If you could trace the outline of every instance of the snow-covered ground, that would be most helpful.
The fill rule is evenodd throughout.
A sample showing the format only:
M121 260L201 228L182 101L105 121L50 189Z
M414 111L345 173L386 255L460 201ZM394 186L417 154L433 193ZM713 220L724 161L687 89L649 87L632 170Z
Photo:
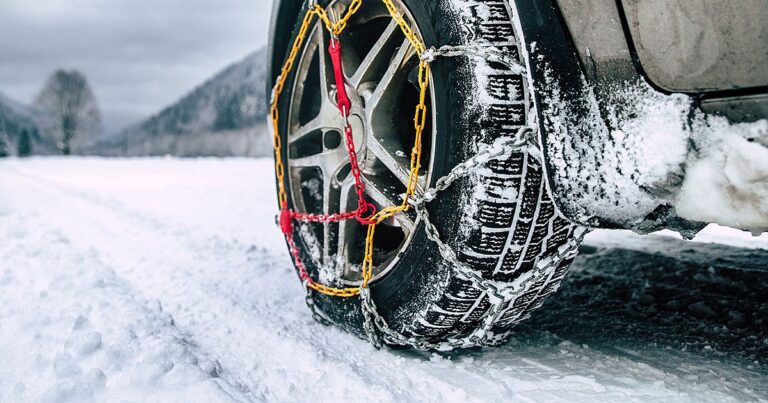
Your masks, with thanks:
M506 346L440 356L409 351L377 351L364 341L314 322L304 304L303 295L274 222L275 198L270 160L172 160L33 159L0 161L0 402L123 401L532 401L768 401L768 239L711 227L693 243L666 236L639 237L625 232L596 232L591 235L560 292L526 323Z

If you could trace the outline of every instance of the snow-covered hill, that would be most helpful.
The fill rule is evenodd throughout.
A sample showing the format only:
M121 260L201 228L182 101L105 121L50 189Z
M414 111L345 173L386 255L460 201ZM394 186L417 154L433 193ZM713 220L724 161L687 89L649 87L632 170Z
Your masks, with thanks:
M0 93L0 142L4 142L7 152L12 155L15 155L18 147L19 140L24 132L28 136L31 142L33 153L45 155L55 153L55 146L45 139L41 135L33 117L33 113L32 109L13 99L4 94Z
M18 101L0 92L0 104L3 108L7 108L11 111L19 115L29 118L31 117L31 111L29 107Z
M760 401L768 400L768 301L768 240L716 228L707 229L695 243L664 236L641 237L623 232L592 233L559 292L502 347L442 355L374 349L365 341L313 321L274 219L276 200L270 159L34 159L0 161L0 402L137 401L226 401L323 402L330 401L413 402Z
M146 120L127 129L103 147L101 153L109 155L155 155L196 156L260 156L269 155L271 150L265 124L266 112L265 87L266 61L266 50L262 49L223 70L172 105Z

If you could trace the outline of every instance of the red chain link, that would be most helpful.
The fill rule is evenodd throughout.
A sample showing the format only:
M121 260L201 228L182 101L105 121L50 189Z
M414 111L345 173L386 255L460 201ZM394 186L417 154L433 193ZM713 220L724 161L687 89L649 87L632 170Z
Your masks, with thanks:
M358 197L358 209L352 212L325 214L316 214L297 212L289 209L286 201L281 207L279 223L282 231L286 238L290 251L299 270L300 279L314 283L300 258L300 253L294 239L293 226L293 220L304 222L326 223L354 219L364 225L376 224L370 219L376 212L376 207L365 200L365 189L356 153L352 127L348 119L351 109L351 101L346 91L341 56L341 44L338 39L334 38L330 40L329 51L333 67L337 93L336 92L337 103L341 116L345 121L344 132L347 151L350 159L351 174L353 175L355 183L355 190Z
M341 58L341 45L338 39L331 38L328 51L330 55L333 67L337 94L337 106L343 117L348 114L351 108L351 102L346 91L343 69Z

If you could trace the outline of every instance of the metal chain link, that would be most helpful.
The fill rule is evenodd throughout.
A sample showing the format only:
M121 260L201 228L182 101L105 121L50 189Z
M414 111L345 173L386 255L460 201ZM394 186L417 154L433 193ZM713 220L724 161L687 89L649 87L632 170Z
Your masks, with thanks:
M487 163L487 162L507 156L527 145L536 146L535 131L531 128L526 126L521 128L513 137L507 137L499 140L485 150L475 155L469 159L457 165L446 175L437 180L434 187L426 190L421 198L412 200L411 204L415 206L422 202L430 202L436 197L437 193L446 190L454 182L458 179L465 176L478 167Z
M499 335L492 334L492 327L503 313L504 308L509 299L503 298L496 301L491 301L491 306L483 318L483 325L465 336L451 337L445 341L436 343L420 340L414 337L407 337L390 328L385 319L378 314L376 306L370 294L370 289L366 288L360 292L362 310L364 317L364 329L368 338L376 348L380 348L384 341L388 344L406 346L410 346L418 350L450 351L459 348L481 347L488 344L492 336L494 341L504 339L510 331ZM539 274L531 276L516 289L523 289L541 275L556 269L559 264L567 258L572 257L577 251L587 231L584 227L577 227L573 238L564 245L560 247L555 255L537 263L534 274ZM470 278L474 278L472 269L468 272L464 272L466 265L456 259L455 254L451 257L443 256L459 275L463 274ZM432 241L445 245L436 236ZM480 289L480 283L472 283ZM380 337L377 331L381 333Z
M532 275L525 281L518 285L496 282L485 279L482 274L459 260L454 250L441 239L438 229L430 219L426 204L435 199L438 193L447 189L457 180L469 175L490 161L507 158L515 151L525 151L528 146L536 146L535 131L529 127L523 127L512 137L500 140L464 162L459 164L446 175L438 180L434 186L426 190L421 198L415 196L412 201L419 220L424 223L427 237L436 244L441 255L457 276L471 283L488 297L491 306L482 319L482 325L463 337L454 337L442 342L434 343L411 337L407 337L392 329L378 311L368 288L362 289L360 293L362 310L364 317L364 329L371 343L378 348L384 343L399 345L407 345L420 350L449 351L458 348L476 347L488 344L493 334L493 327L503 313L506 305L539 276ZM560 247L555 255L536 263L535 274L541 274L555 270L563 260L575 254L587 231L577 226L575 236L564 245ZM499 335L495 338L503 339L506 335Z
M418 350L431 351L449 351L459 348L481 347L488 344L492 337L494 341L504 339L510 331L496 336L492 332L493 326L501 315L506 304L511 299L503 298L491 302L491 306L483 318L483 325L465 336L451 337L445 341L434 343L412 337L407 337L392 329L382 316L378 314L376 306L370 294L370 288L365 288L360 293L362 310L364 317L364 329L369 340L376 348L380 348L384 342L393 345L410 346ZM584 228L578 226L573 237L564 245L560 247L555 255L537 263L534 274L516 288L517 290L524 289L540 275L555 270L562 261L574 255L587 232ZM451 257L443 256L459 276L463 274L469 278L474 278L472 269L465 273L466 265L456 259L455 254ZM432 240L437 243L445 245L437 235ZM472 283L480 289L480 283Z
M552 256L537 262L533 274L519 284L503 283L484 279L480 273L459 260L452 248L442 241L438 229L430 220L426 204L435 199L438 193L447 189L457 180L467 176L491 160L505 158L515 151L523 151L530 146L538 147L534 137L535 129L528 127L521 128L516 136L499 141L466 161L454 167L449 174L437 181L435 186L426 190L420 198L415 195L421 148L421 133L426 125L427 111L425 101L429 77L429 65L437 57L474 57L504 65L514 74L525 74L525 68L496 47L477 44L426 49L391 0L382 0L391 15L420 56L419 71L420 102L415 112L416 144L411 156L411 170L407 194L401 206L394 206L377 213L368 229L364 274L372 274L371 241L376 223L385 218L407 210L413 206L419 221L424 221L427 237L436 244L440 253L458 276L470 282L487 296L491 306L482 318L482 325L463 337L452 337L443 342L435 343L404 336L391 328L383 317L379 315L366 280L359 289L362 311L364 318L363 328L370 342L378 349L384 344L408 345L421 350L438 350L442 351L483 345L507 335L493 335L493 327L504 312L504 307L541 274L554 270L565 259L575 254L586 232L582 227L576 227L575 235ZM279 76L271 97L271 115L273 126L273 144L276 151L276 173L280 186L280 206L287 210L287 196L283 188L284 169L280 156L281 145L278 129L277 99L282 90L288 73L292 67L299 47L303 41L313 16L318 16L335 38L344 30L348 21L361 6L363 0L352 0L346 12L339 21L334 22L316 0L308 0L306 13L301 29ZM309 279L305 277L306 302L316 320L324 324L330 324L330 319L315 304ZM318 291L332 296L335 289L324 286Z
M502 64L509 69L512 74L525 74L526 70L524 66L507 56L505 52L497 47L479 44L472 44L468 45L461 45L453 46L447 45L437 48L431 47L419 55L421 60L430 63L440 56L445 57L472 57Z
M321 324L326 326L330 326L333 322L316 306L313 295L313 290L306 285L308 284L303 284L307 292L305 298L305 303L312 313L314 320Z
M587 231L577 226L574 236L564 245L559 248L556 254L538 262L532 275L520 284L503 283L484 279L481 273L459 260L454 250L442 240L437 228L431 220L427 205L459 179L469 176L490 161L507 158L514 152L524 151L529 147L538 147L536 136L536 129L527 126L521 128L514 136L501 139L456 166L446 175L437 180L434 186L425 190L421 196L413 196L408 203L414 208L418 220L424 223L427 237L436 244L441 255L457 276L469 282L487 296L491 305L481 319L483 324L466 335L453 337L441 342L431 342L412 337L408 337L392 329L387 322L379 313L370 291L370 287L361 287L359 291L363 316L363 329L370 343L377 349L381 348L384 344L410 346L418 350L431 351L448 351L459 348L468 348L486 345L490 342L505 338L507 334L495 335L492 328L504 312L504 308L536 279L543 275L556 269L562 261L574 255ZM489 60L496 61L508 67L515 73L525 72L523 67L498 54L499 50L495 48L481 48L477 46L445 46L438 49L431 48L422 53L421 59L429 63L439 56L448 57L466 56L477 57L487 56ZM308 289L307 303L316 319L325 324L330 322L314 303Z

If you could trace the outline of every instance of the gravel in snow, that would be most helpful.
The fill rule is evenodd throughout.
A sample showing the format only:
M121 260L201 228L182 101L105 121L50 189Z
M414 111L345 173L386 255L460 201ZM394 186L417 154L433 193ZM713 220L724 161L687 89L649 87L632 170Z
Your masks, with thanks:
M732 244L687 243L668 236L641 237L621 232L593 232L560 292L527 322L504 347L441 355L404 351L376 351L363 340L315 323L303 303L303 295L274 222L275 197L270 160L172 160L29 159L0 161L0 402L35 401L495 401L526 400L553 401L739 401L768 399L766 303L768 239L743 237L739 232L709 229L699 240Z

